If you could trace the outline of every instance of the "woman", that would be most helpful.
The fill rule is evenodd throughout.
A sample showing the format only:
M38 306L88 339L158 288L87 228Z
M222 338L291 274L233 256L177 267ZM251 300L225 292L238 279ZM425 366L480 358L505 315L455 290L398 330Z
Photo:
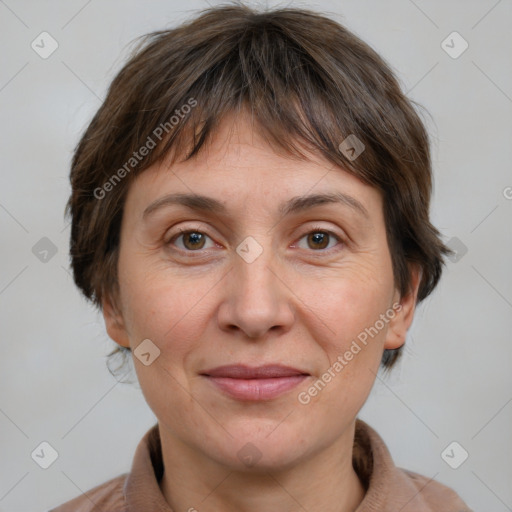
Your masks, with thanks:
M108 333L123 352L131 351L142 392L159 422L140 440L130 472L101 485L53 511L296 511L469 511L453 490L428 478L396 467L381 437L357 416L372 388L380 364L390 369L399 357L417 304L430 294L440 279L443 257L448 251L430 222L431 166L427 131L386 63L367 45L338 23L311 11L292 9L258 12L243 6L225 6L204 11L196 19L175 29L151 33L114 80L106 98L77 146L71 169L72 194L67 207L72 219L71 248L75 284L103 313Z

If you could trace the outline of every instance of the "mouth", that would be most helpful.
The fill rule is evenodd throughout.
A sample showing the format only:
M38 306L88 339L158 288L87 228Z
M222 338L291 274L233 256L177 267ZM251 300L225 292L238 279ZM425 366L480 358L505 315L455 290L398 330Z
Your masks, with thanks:
M242 364L217 367L200 373L220 391L234 399L248 401L259 401L270 400L279 396L294 388L311 375L300 369L279 365L268 365L257 367L250 367Z

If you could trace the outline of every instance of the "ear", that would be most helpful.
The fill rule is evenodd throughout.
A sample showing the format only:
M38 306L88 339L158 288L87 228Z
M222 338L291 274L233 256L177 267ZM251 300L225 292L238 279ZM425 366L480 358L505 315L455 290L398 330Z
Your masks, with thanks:
M102 310L107 332L110 338L122 347L130 348L129 338L124 319L118 307L117 308L116 301L109 295L105 295L102 301Z
M388 325L388 329L384 346L385 349L396 349L404 345L407 332L411 325L413 320L418 292L422 274L421 268L417 265L409 265L409 270L411 278L409 291L404 296L400 297L398 290L394 293L393 308L395 312L395 316L391 319ZM396 307L395 304L400 304L400 307Z

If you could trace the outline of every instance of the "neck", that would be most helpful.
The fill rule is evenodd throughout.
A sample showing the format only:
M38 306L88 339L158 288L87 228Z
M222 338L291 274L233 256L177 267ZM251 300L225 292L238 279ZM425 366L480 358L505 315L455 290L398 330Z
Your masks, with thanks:
M354 512L364 498L365 490L352 465L352 452L355 423L334 443L298 462L292 467L285 470L274 471L244 472L232 470L200 455L194 454L164 428L160 428L163 458L165 470L160 485L164 497L174 511L223 512L234 510L238 512L259 512L263 510L279 510L283 512L293 512L305 510L321 510L325 512Z

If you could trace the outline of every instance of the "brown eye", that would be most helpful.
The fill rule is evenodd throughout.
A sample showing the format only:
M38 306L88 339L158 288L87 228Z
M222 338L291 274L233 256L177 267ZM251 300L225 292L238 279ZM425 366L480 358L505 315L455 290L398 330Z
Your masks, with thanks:
M205 235L201 233L197 232L187 232L183 234L184 246L188 249L192 250L197 249L202 249L204 245L204 239Z
M309 234L308 235L308 244L309 242L313 248L317 249L324 249L328 244L329 238L329 234L322 232L314 232Z
M205 248L206 239L209 238L206 234L196 230L192 230L186 231L181 229L179 234L171 238L171 240L167 243L170 245L174 245L178 240L182 239L182 245L178 244L177 243L177 247L182 250L191 252L200 250Z
M342 239L334 233L328 230L325 230L321 228L315 228L304 235L300 240L306 238L307 247L304 248L319 252L328 252L337 244L334 242L342 242Z

